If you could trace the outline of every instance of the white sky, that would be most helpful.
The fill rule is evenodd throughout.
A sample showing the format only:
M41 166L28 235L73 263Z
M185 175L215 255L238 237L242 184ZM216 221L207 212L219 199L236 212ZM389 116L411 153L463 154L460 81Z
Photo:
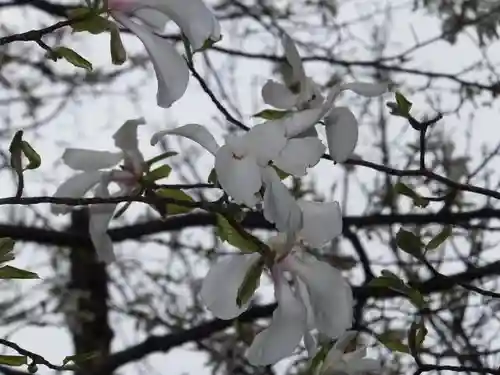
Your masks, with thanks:
M28 132L26 138L31 141L43 157L42 168L27 174L27 195L49 195L60 182L72 173L69 169L60 165L60 156L64 146L112 150L111 136L125 120L142 116L146 118L148 125L140 128L142 150L146 157L154 156L159 151L149 145L150 135L159 129L195 122L207 126L221 142L224 132L216 123L222 118L194 79L190 80L189 88L183 98L167 110L158 108L155 101L156 85L150 64L146 73L129 74L106 89L117 94L103 95L96 100L90 96L83 96L78 103L71 104L59 115L38 131ZM464 152L466 145L464 123L472 113L473 134L470 148L479 151L483 144L495 145L498 140L497 120L498 106L473 108L467 104L461 112L463 117L448 116L440 125L447 134L453 135L458 155ZM459 71L478 59L480 52L472 41L473 37L463 36L454 47L440 41L414 54L411 66L430 71L451 73ZM415 43L415 37L422 41L440 33L439 22L422 12L400 11L387 32L389 42L384 56L394 55ZM259 61L245 62L239 58L235 78L238 83L236 94L246 123L253 123L249 116L264 108L257 92L265 81L271 77L270 66ZM10 339L56 363L60 362L64 356L71 354L71 343L65 330L57 328L30 328L17 332ZM175 375L184 373L205 374L203 357L198 353L180 349L148 357L148 362L157 372ZM72 47L92 62L95 68L110 67L107 36L78 35L64 40L64 45ZM330 185L344 175L341 167L335 167L323 160L314 170L321 191L330 199L341 199L342 188L331 194ZM402 1L358 1L345 1L339 10L339 23L358 18L361 14L369 14L374 5L381 9L386 5L399 5ZM0 13L0 23L17 24L18 30L26 30L47 24L47 19L32 11L29 16L19 11L4 12ZM374 123L361 122L361 137L356 153L368 160L378 161L380 154L372 145ZM339 48L332 46L334 56L350 60L374 58L371 50L354 40ZM414 135L401 120L395 119L391 125L391 149L397 154ZM32 263L34 256L42 262L46 257L44 252L29 246L19 246L19 258L14 264L21 266L28 264L42 276L49 276L51 271L46 267L33 268ZM113 321L113 328L117 330L118 336L113 343L113 349L118 350L141 340L129 324ZM366 200L357 186L350 191L351 197L345 213L360 215L366 206ZM351 30L351 34L342 36L369 40L370 24L380 25L385 21L382 16ZM142 252L154 253L154 247L138 250L133 242L115 247L124 258L143 257ZM224 39L219 44L239 49L238 39L232 37L241 26L223 24ZM315 64L306 64L306 72L319 81L324 81L326 73L330 73L333 68ZM213 162L208 153L198 160L197 167L206 178ZM263 45L262 38L250 38L243 43L246 51L259 51ZM142 51L142 44L132 36L125 36L127 51ZM215 52L209 55L221 70L227 65L229 58ZM371 185L375 174L368 170L360 170L356 178ZM131 89L137 90L137 98L134 105L124 100L120 93ZM418 77L400 76L401 84L426 84ZM190 143L171 140L176 149L197 149ZM487 51L491 59L498 62L498 42ZM76 69L63 62L53 63L68 72ZM54 92L54 88L47 86L38 90L41 96ZM330 35L315 35L316 39L331 44ZM37 282L23 281L23 288L32 288ZM413 98L416 107L425 104L423 98ZM442 104L451 108L455 103L444 97ZM471 165L473 170L482 157L477 151L476 158ZM26 47L31 55L38 47L33 44ZM10 196L13 190L4 188L1 195ZM486 78L476 73L471 73L469 79ZM358 99L347 95L343 103ZM67 219L54 219L54 223L63 224ZM206 265L199 265L198 270L203 275ZM40 365L40 375L50 373ZM126 366L127 374L135 373L131 366ZM394 157L393 166L403 167ZM375 253L383 254L384 249L374 248ZM0 101L10 93L0 93ZM442 87L450 87L448 82L442 81ZM19 118L19 127L27 120ZM317 19L310 19L311 24L317 24ZM16 111L0 107L0 111ZM23 73L6 70L14 75ZM148 256L144 264L153 259ZM287 29L294 36L294 29Z

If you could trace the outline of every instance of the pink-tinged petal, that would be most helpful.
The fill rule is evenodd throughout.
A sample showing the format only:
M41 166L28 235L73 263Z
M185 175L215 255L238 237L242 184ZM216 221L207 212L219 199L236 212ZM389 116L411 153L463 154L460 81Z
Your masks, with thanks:
M151 145L155 145L159 142L162 137L169 135L175 135L184 137L189 139L197 143L203 147L212 154L215 155L219 147L215 139L211 133L204 126L197 124L188 124L186 125L169 130L164 130L156 133L152 136L151 141Z
M388 91L388 84L376 83L354 82L352 83L348 83L341 86L343 90L350 90L356 93L356 94L368 97L376 97L382 95Z
M253 155L257 160L259 165L264 167L279 154L280 150L284 148L287 143L284 127L279 124L272 121L269 121L255 126L248 132L242 136L228 139L227 144L231 146L233 150L242 150L245 155Z
M189 40L194 50L201 49L208 39L216 41L220 39L220 26L217 19L210 9L206 6L202 0L141 0L142 5L157 9L166 15L176 23Z
M288 233L295 233L301 228L302 222L302 213L300 208L295 199L291 194L288 189L281 181L275 170L271 167L267 167L262 172L265 185L264 202L264 217L269 221L275 224L277 229L281 232Z
M110 168L116 166L119 162L123 160L123 153L117 152L100 151L83 149L73 148L67 148L62 155L63 162L69 167L75 170L79 170L88 172L97 171L101 169Z
M353 312L353 301L352 290L342 275L340 271L308 254L303 254L300 258L296 256L288 256L283 262L284 266L303 281L307 289L314 316L315 325L318 331L332 338L337 338L352 326Z
M304 138L296 138L290 139L277 157L273 159L274 164L283 171L295 176L304 176L307 172L307 168L314 166L320 161L321 157L324 153L326 148L321 141L316 137L308 137Z
M274 312L270 326L259 333L255 338L246 355L249 362L254 365L271 365L291 355L300 342L306 327L306 318L305 309L302 303L295 296L283 275L277 271L273 277L275 281L275 294L278 304L278 306Z
M263 87L261 92L264 102L276 108L281 109L290 109L294 107L297 103L298 99L298 95L294 94L284 85L271 80L268 80Z
M230 196L239 204L244 204L248 207L254 207L259 201L258 193L262 185L261 168L258 166L256 158L252 156L239 157L234 155L233 150L230 146L226 144L220 148L216 154L215 163L215 167L218 181L224 191Z
M203 282L200 295L206 307L217 317L221 319L232 319L238 316L248 308L250 300L244 306L239 307L236 302L238 291L250 267L260 258L259 254L254 253L250 254L237 254L228 256L212 265Z
M303 219L303 225L299 235L314 248L319 248L341 234L343 226L341 209L338 202L327 202L323 203L301 200L297 201L302 211Z
M140 25L131 20L121 12L113 12L112 14L115 19L127 28L141 40L149 55L153 65L158 83L157 100L157 105L163 108L168 108L176 101L181 98L186 91L189 79L189 70L185 61L170 42L163 38L156 35L144 25Z
M53 196L60 198L77 198L84 197L87 192L91 190L94 186L98 184L101 179L103 172L95 171L93 172L84 172L76 174L65 181L59 186ZM73 207L57 204L51 204L51 212L59 215L69 213Z
M325 128L327 141L330 155L335 162L343 162L351 156L356 146L358 139L358 123L356 118L352 112L346 107L335 107L325 119Z

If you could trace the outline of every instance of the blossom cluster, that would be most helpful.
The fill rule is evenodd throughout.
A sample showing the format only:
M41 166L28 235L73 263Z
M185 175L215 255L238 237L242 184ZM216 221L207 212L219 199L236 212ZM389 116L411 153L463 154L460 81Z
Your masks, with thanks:
M349 108L334 105L342 91L349 90L359 95L370 97L382 95L388 88L383 84L357 82L337 84L324 96L320 86L307 76L298 51L292 39L284 33L281 40L288 65L284 83L269 80L262 88L262 97L265 103L273 107L274 118L252 127L247 132L227 136L223 145L219 145L207 128L197 123L155 133L150 141L153 146L166 136L181 136L197 143L213 155L215 175L219 186L233 203L262 211L265 218L275 226L278 233L266 243L269 252L234 253L213 264L204 280L200 293L205 306L219 319L234 319L249 308L263 272L267 272L273 283L277 306L269 326L257 334L247 352L248 361L255 365L270 365L290 356L302 341L310 357L316 356L320 349L320 339L337 340L326 356L320 369L322 373L350 373L377 372L380 368L380 362L365 357L365 348L346 353L346 349L357 333L351 330L353 317L353 294L341 271L309 254L307 248L320 248L342 234L342 214L338 202L316 202L295 198L283 182L278 171L297 177L303 177L319 162L327 149L333 162L343 162L352 154L358 139L358 126L356 118ZM111 15L141 40L150 56L158 81L157 104L162 107L168 107L183 95L188 84L189 70L186 61L161 34L170 20L178 25L195 52L221 39L220 26L211 10L200 0L169 1L165 0L108 0ZM72 148L66 149L62 158L65 164L78 172L62 184L54 194L58 197L81 197L91 191L99 198L139 195L144 192L144 176L149 167L138 147L137 128L145 122L143 118L124 123L113 137L117 152L98 151ZM107 226L115 213L117 204L91 204L89 233L100 260L109 263L114 260L112 241L107 234ZM64 214L68 212L68 206L52 205L53 213ZM315 126L323 126L326 136L326 147L319 136ZM250 278L254 286L243 298L242 290ZM120 187L114 192L109 191L111 182Z

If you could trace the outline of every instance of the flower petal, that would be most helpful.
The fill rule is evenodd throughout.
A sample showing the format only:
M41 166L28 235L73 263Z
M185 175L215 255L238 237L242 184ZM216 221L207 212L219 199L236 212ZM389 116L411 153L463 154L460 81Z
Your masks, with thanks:
M221 319L232 319L238 316L248 308L250 301L243 306L239 307L236 302L238 291L243 281L250 266L260 258L259 254L254 253L250 254L242 254L230 255L211 266L209 271L203 281L200 295L206 307L217 317Z
M292 138L298 136L298 135L307 131L319 122L325 113L325 109L322 107L316 107L318 108L308 109L294 112L280 119L272 122L279 123L285 130L285 134L287 138Z
M379 96L387 92L388 88L387 84L379 83L351 82L353 83L342 84L342 90L350 90L356 93L356 94L368 97L374 97Z
M270 80L268 80L262 89L261 94L265 103L279 109L290 109L294 107L297 103L298 95L294 94L284 85L280 83Z
M346 368L347 372L351 374L361 374L372 373L379 374L382 370L382 365L380 361L375 359L369 358L363 358L361 359L357 359L353 361L348 361Z
M161 131L154 134L151 139L151 145L156 145L163 136L170 135L175 135L184 137L189 139L197 143L214 155L215 155L219 147L215 139L211 133L203 126L198 124L186 124L188 125L181 126L174 129Z
M241 148L243 153L252 155L257 159L259 166L267 166L271 160L278 156L279 152L286 146L287 142L285 135L285 128L278 123L273 121L269 121L255 126L242 136L229 138L227 142L234 150Z
M353 313L353 301L352 290L342 275L340 271L332 267L326 263L318 260L310 255L303 253L301 257L293 256L289 256L282 261L285 267L301 279L305 283L314 315L315 327L322 333L332 338L336 338L343 334L352 325Z
M284 33L281 40L285 53L286 58L288 62L292 68L293 76L293 83L299 83L301 86L299 91L303 92L305 88L302 86L307 84L306 79L307 79L300 55L292 38L288 34Z
M110 168L117 165L121 161L123 160L123 153L117 152L100 151L75 148L67 148L62 155L62 160L66 165L75 170L87 171L88 172L97 171L101 169Z
M206 40L210 39L216 41L220 39L220 25L211 10L200 0L167 0L142 0L141 3L147 6L157 9L165 14L177 24L189 40L194 50L202 48Z
M352 112L346 107L336 107L330 111L329 115L325 119L325 128L328 146L330 155L335 162L342 162L349 158L356 146L358 138L358 123L356 118Z
M283 171L295 176L303 176L307 173L307 168L314 166L319 162L326 148L321 141L316 137L308 137L304 138L296 138L290 139L277 157L273 160L275 165Z
M275 294L278 304L278 306L274 312L270 326L259 333L255 338L246 355L249 362L254 365L267 365L274 364L284 358L290 356L299 344L304 332L306 325L305 309L302 303L294 295L283 275L279 272L274 272L275 288Z
M285 185L281 181L275 170L271 167L267 167L262 172L265 185L264 202L264 217L269 221L275 224L277 229L281 232L290 233L295 233L301 228L302 222L302 213L298 204Z
M59 186L53 196L56 197L77 198L84 197L86 193L94 187L101 179L101 177L104 172L96 171L91 172L84 172L76 174L65 181ZM59 204L51 204L51 210L53 214L65 214L71 211L72 207Z
M218 181L225 192L234 199L236 203L243 204L249 207L254 207L259 200L258 193L262 185L261 168L258 166L256 158L252 156L245 156L236 158L230 145L226 144L220 148L216 154L215 163L215 167Z
M135 23L122 13L116 11L111 13L115 19L127 28L141 40L149 55L155 71L158 83L157 100L157 105L163 108L168 108L176 101L181 98L186 91L189 79L189 70L185 61L170 42L156 35L145 26Z
M113 136L115 146L125 152L130 151L134 151L138 150L138 144L137 129L139 125L145 124L144 118L139 118L126 121L115 133Z
M297 201L302 211L303 219L303 225L299 235L305 239L312 247L319 248L341 234L343 225L340 206L338 202L327 202L323 203L301 200Z
M157 10L152 8L141 8L137 9L133 12L134 16L138 18L144 23L154 30L159 33L163 33L166 25L170 20L168 16Z

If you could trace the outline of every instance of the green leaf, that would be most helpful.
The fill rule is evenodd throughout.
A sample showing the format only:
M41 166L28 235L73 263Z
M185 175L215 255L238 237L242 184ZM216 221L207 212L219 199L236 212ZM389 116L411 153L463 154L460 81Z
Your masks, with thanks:
M3 238L0 238L0 263L4 263L10 261L14 259L13 250L15 243L16 242L12 239L7 237Z
M414 204L415 205L419 207L424 208L428 206L429 202L429 201L421 196L413 190L408 186L403 183L399 182L394 187L394 191L398 194L400 194L408 197L412 199Z
M11 166L16 172L21 173L23 169L22 162L22 155L23 151L22 143L23 131L20 130L16 132L11 142L9 147L9 151L11 154L10 162Z
M37 169L41 164L41 158L40 156L29 143L23 140L21 144L22 151L24 155L28 160L28 165L24 168L27 169Z
M211 48L215 43L219 42L222 38L222 37L216 40L210 38L206 40L205 41L202 47L197 50L193 51L194 53L198 52L202 52L206 50Z
M25 356L15 355L0 355L0 363L1 365L14 366L19 366L26 365L28 360L29 359Z
M67 14L69 19L80 18L84 18L83 20L70 24L74 32L88 32L95 35L102 33L108 30L112 24L112 23L103 17L95 13L95 10L87 8L78 8L67 11Z
M166 188L162 188L155 192L159 197L168 198L174 199L179 201L194 202L193 198L191 197L181 190L177 189ZM175 204L167 204L167 214L172 215L182 214L190 212L194 208L192 207L183 206Z
M146 174L145 178L149 181L153 182L161 179L166 178L171 174L172 168L168 165L163 165L159 167L154 169Z
M4 267L0 267L0 279L39 279L39 276L35 273L25 270L20 269L10 266L2 266Z
M58 47L52 51L48 56L55 61L61 58L65 59L65 60L73 65L87 70L88 71L92 71L93 68L91 63L76 52L70 48L64 47Z
M290 174L286 172L283 171L274 165L271 166L274 168L278 175L281 180L282 180L290 176Z
M100 356L100 353L96 351L92 352L91 352L80 354L65 357L63 360L63 366L71 362L78 364Z
M412 255L417 258L420 258L424 255L422 250L424 246L420 238L413 233L405 230L404 229L400 229L396 236L396 243L398 247L405 252Z
M414 321L412 324L408 333L408 346L412 355L416 356L420 350L423 342L425 339L428 332L423 319L419 319L419 321Z
M391 109L391 114L393 115L402 117L407 118L409 117L410 113L409 113L412 107L412 103L405 97L399 92L395 92L395 98L396 102L389 102L385 104Z
M253 241L249 238L254 238L250 233L246 232L248 238L243 237L230 223L225 217L220 214L216 214L217 220L217 234L222 240L227 242L233 246L245 252L251 253L254 252L259 252L259 245L258 247L259 240Z
M125 62L127 58L127 54L122 42L121 37L119 30L117 26L113 24L110 30L110 50L112 63L115 65L121 65Z
M146 162L148 166L150 166L157 162L161 161L167 158L177 155L179 153L172 151L167 151L155 157L154 157Z
M238 289L236 300L237 305L240 307L246 304L254 294L258 287L260 283L260 278L262 274L265 264L263 258L261 257L254 262L247 272L242 283Z
M452 227L451 225L447 225L436 236L429 241L429 242L425 247L426 250L432 250L436 249L444 243L452 233Z
M387 331L382 334L377 336L377 339L390 350L395 352L408 353L409 355L410 351L408 345L404 344L397 333L393 331Z
M312 359L309 366L307 372L306 370L306 374L316 374L320 366L324 361L328 353L332 348L333 346L333 342L329 342L320 348Z
M425 307L426 303L424 298L420 292L414 288L408 285L401 279L393 273L387 270L382 270L382 275L371 280L367 285L371 287L384 287L395 291L402 294L407 297L410 302L419 309L423 309Z
M284 117L288 114L290 113L290 111L286 111L270 109L266 109L262 111L261 111L254 115L252 116L255 117L262 118L266 120L275 120L280 119Z

